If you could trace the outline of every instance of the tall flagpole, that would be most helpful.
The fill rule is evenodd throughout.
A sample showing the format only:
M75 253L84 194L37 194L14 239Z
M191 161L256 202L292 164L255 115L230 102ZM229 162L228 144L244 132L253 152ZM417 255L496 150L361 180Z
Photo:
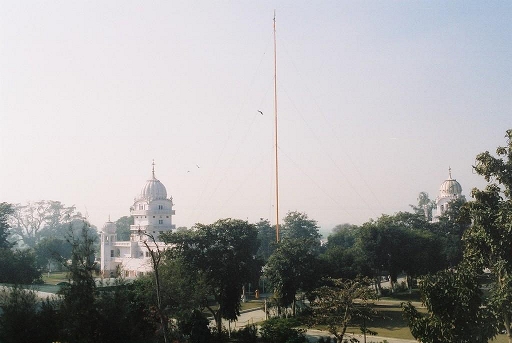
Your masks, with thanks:
M277 65L276 52L276 15L274 10L273 26L274 36L274 116L275 138L275 170L276 192L276 241L278 244L280 240L279 233L279 189L278 166L278 126L277 103L277 70L276 63Z

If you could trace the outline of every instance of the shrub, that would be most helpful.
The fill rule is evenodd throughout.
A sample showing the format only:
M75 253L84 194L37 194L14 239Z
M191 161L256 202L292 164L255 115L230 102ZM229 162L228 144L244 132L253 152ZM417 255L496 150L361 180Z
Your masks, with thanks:
M269 343L299 343L308 342L304 334L305 330L303 329L293 327L299 323L296 319L292 318L273 318L264 322L261 327L261 336L263 341Z
M244 343L257 343L258 339L257 335L258 331L257 327L254 325L249 325L240 330L232 332L231 337L235 339L236 339L237 342Z

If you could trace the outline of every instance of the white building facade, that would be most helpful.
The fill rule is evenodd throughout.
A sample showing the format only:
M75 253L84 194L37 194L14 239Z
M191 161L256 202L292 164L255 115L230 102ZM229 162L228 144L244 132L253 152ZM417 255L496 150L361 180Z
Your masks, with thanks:
M120 274L126 277L137 277L153 270L150 251L163 250L165 245L160 239L161 234L176 229L171 217L175 214L172 197L168 198L166 188L155 176L153 162L152 176L146 182L139 195L135 197L134 202L130 209L130 213L134 220L134 224L130 226L130 241L117 241L116 228L115 224L109 220L100 231L101 242L100 259L101 272L104 277L112 277Z

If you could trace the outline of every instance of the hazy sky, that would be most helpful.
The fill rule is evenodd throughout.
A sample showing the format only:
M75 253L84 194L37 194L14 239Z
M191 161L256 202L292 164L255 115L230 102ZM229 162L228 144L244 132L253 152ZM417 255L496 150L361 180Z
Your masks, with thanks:
M468 198L472 187L484 187L485 181L471 170L477 154L505 144L505 130L512 127L512 1L48 1L0 1L0 201L15 203L52 199L75 206L100 228L110 215L113 220L129 214L129 208L151 174L153 158L157 176L175 202L174 224L188 227L199 221L206 224L227 216L256 222L265 217L275 222L273 138L273 16L276 9L277 34L280 200L281 219L290 210L305 212L326 231L340 223L360 224L372 218L409 209L423 190L434 199L450 168Z

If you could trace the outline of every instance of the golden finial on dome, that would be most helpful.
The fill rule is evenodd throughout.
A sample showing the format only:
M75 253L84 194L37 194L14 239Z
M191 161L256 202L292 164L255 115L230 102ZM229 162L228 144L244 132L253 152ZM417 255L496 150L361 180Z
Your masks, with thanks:
M155 168L154 170L155 164L154 160L153 158L152 167L152 176L154 180L155 178Z
M451 170L451 166L449 166L449 179L452 179Z

